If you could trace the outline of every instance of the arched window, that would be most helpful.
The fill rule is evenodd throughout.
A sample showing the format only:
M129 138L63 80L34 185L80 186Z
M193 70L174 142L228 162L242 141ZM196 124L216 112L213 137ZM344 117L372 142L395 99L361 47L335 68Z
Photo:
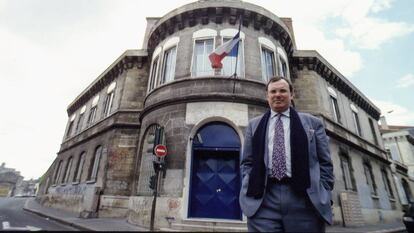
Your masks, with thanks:
M76 117L76 114L73 114L70 119L66 134L66 138L67 137L71 136L73 127L74 121Z
M95 120L96 117L97 107L99 99L99 95L100 94L96 95L92 101L91 107L89 113L89 115L87 123L88 125L92 124Z
M66 165L64 174L63 183L66 183L64 184L68 183L71 169L72 167L73 156L69 157L67 162Z
M82 152L80 156L78 158L75 173L74 171L73 182L74 182L78 183L79 181L80 183L83 167L83 165L85 161L86 152Z
M96 181L97 176L102 152L102 146L98 146L95 150L95 152L91 159L91 161L89 169L88 177L88 181Z
M276 58L275 60L276 47L273 42L268 39L263 37L259 37L258 39L260 48L261 60L262 78L266 83L272 76L273 78L276 74Z
M334 120L338 123L341 123L341 116L338 103L338 99L336 91L331 87L329 87L327 88L329 93L331 105Z
M155 175L153 164L155 157L153 154L153 149L155 137L156 128L160 126L155 124L148 127L143 139L142 149L141 154L141 161L138 184L137 189L137 194L144 196L152 196L153 190L149 188L150 177ZM157 189L161 191L161 186Z
M210 76L214 76L214 71L212 67L208 57L210 53L214 50L215 46L215 38L217 35L217 31L210 29L202 29L193 33L193 39L194 43L193 52L191 75L193 77Z
M57 184L59 183L59 179L61 171L62 162L64 161L60 160L58 163L58 165L56 167L55 174L54 172L53 184Z

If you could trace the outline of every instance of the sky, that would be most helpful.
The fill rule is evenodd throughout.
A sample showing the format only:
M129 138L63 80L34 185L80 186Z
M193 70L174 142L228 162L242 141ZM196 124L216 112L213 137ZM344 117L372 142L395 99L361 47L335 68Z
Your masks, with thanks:
M160 17L172 10L193 1L185 0L70 0L0 0L0 137L0 163L5 161L6 167L15 168L27 179L38 178L44 174L56 157L62 141L68 117L66 110L68 105L113 62L127 49L141 49L146 25L146 17ZM295 0L245 0L251 3L264 7L278 16L292 18L295 37L298 49L317 51L372 101L387 119L388 124L399 125L414 125L414 18L414 3L410 0L315 0L311 1Z

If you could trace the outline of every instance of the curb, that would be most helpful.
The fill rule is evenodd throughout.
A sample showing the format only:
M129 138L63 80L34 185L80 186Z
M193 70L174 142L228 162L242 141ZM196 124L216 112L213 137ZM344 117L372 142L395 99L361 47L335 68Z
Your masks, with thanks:
M367 232L368 233L391 233L400 232L407 231L405 227L401 227L399 228L395 228L389 229L379 230Z
M76 224L72 222L67 221L61 218L56 217L49 215L46 214L39 211L38 211L24 207L23 206L23 210L36 214L40 216L48 218L63 224L76 228L82 231L96 231L96 230Z

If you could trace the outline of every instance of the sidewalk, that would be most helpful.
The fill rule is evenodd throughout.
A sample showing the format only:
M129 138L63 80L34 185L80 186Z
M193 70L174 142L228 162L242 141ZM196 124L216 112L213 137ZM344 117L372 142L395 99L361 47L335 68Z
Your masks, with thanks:
M61 223L66 224L84 231L106 231L110 232L115 231L147 231L149 229L130 224L125 219L107 218L90 218L88 219L78 218L78 215L74 213L56 209L52 208L45 207L41 205L32 198L27 200L23 209L30 212L52 219Z
M37 214L74 227L84 231L149 231L148 228L141 227L128 223L126 219L104 218L94 218L86 219L80 218L74 213L42 206L32 198L31 198L26 201L24 210ZM325 229L327 233L344 233L348 232L363 233L383 233L406 232L404 224L401 222L391 223L371 225L360 227L329 226Z

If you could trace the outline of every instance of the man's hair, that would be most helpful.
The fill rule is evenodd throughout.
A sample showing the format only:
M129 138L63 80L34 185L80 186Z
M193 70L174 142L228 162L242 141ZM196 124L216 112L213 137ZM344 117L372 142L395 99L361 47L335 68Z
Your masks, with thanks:
M271 78L268 82L266 86L266 91L268 91L268 87L270 84L271 83L278 82L276 81L284 80L288 83L290 92L293 93L293 86L291 82L287 79L286 79L283 77L277 76L275 76Z

